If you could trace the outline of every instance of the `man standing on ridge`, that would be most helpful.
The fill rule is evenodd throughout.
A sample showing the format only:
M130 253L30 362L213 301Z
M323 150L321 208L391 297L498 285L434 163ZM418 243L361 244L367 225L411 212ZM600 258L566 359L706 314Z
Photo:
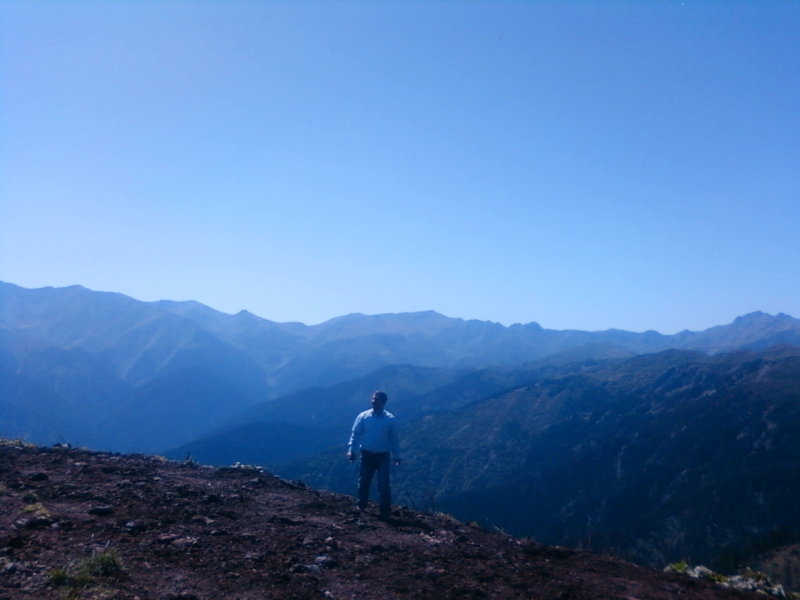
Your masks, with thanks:
M360 450L361 458L357 507L362 510L367 507L371 482L376 471L378 475L378 487L380 498L380 519L390 519L391 510L390 469L390 451L394 458L394 462L398 467L401 461L399 453L397 428L394 415L384 409L388 396L382 391L375 391L371 398L372 409L360 413L356 418L352 429L347 456L351 462L355 461L355 452Z

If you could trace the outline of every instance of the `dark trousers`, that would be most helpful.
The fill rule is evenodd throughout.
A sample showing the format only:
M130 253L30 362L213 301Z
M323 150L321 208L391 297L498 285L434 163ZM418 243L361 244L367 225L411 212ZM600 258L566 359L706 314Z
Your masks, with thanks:
M378 476L378 489L380 497L380 516L389 517L391 512L390 467L390 456L389 452L377 453L361 450L361 456L360 473L358 489L358 506L363 509L367 507L371 482L376 472Z

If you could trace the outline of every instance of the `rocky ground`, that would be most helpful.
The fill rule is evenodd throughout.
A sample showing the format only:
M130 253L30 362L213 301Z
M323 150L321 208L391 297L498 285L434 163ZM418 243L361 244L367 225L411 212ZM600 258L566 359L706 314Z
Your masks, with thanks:
M679 598L717 599L758 597L722 588L712 583L639 567L616 559L563 548L549 547L476 528L443 515L422 514L397 506L390 522L379 521L373 511L355 511L352 497L312 490L247 467L216 469L140 455L116 455L64 448L41 448L0 441L0 600L81 598L141 600L245 600L305 598L363 599L408 598L556 598L633 600Z

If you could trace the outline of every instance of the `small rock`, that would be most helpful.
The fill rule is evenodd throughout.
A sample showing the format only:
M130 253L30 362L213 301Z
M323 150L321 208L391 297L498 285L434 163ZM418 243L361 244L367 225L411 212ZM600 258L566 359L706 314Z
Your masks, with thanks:
M290 518L286 517L279 516L273 515L267 521L271 523L276 523L290 525L300 525L306 523L301 520L294 520Z
M173 545L179 547L185 547L196 546L198 543L198 539L195 537L187 536L174 540Z
M17 564L13 562L6 564L3 568L1 572L5 574L15 573L18 569Z
M211 536L226 536L231 535L229 531L222 529L218 529L220 530L212 530L210 533Z
M43 515L37 515L28 520L27 526L28 528L49 527L54 523L53 519L47 516Z
M300 564L296 564L289 568L289 572L294 573L318 573L322 570L318 565Z
M158 537L155 541L159 544L170 544L176 540L177 540L179 536L174 534L163 534Z
M315 558L315 565L324 568L332 568L338 564L336 560L330 556L326 555L320 555Z
M29 475L28 479L31 481L45 481L49 480L49 478L47 474L43 472L36 472Z
M215 522L214 519L209 518L204 516L196 516L192 518L192 522L198 524L209 525Z
M112 507L107 505L95 505L88 510L89 514L99 516L107 516L112 515L114 511Z

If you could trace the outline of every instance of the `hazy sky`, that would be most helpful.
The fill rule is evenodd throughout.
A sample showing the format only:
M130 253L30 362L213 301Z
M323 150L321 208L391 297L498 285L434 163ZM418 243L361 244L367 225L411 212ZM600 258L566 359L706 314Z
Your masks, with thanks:
M738 1L534 2L157 2L4 2L0 3L0 279L26 287L83 285L92 289L121 292L142 300L195 300L229 313L248 310L267 319L314 324L342 314L435 310L449 316L511 323L535 321L554 329L700 330L754 310L800 316L800 2Z

